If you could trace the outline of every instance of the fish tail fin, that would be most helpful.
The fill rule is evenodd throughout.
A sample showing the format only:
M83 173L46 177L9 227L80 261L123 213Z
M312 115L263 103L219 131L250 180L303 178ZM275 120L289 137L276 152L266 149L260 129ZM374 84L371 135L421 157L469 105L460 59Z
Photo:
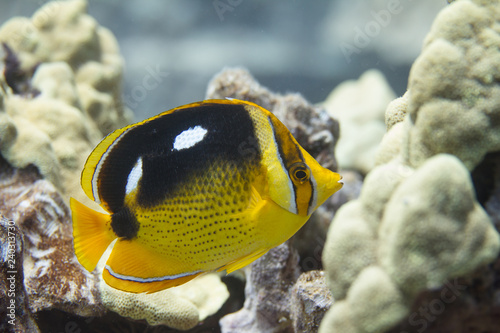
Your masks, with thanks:
M93 271L102 255L113 240L117 238L110 225L111 219L111 215L98 212L86 206L75 199L71 197L70 202L70 207L72 212L74 247L75 253L78 260L83 267L89 271Z

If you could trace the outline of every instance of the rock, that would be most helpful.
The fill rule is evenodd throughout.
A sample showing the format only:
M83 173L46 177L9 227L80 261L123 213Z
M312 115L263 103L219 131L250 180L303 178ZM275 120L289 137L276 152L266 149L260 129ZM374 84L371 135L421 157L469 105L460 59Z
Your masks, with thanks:
M71 222L68 208L57 191L51 183L41 178L34 166L21 170L12 168L4 159L0 159L0 211L18 227L24 238L24 257L18 263L17 270L24 275L24 285L30 312L34 313L45 310L57 309L80 316L95 316L103 313L103 309L97 292L95 276L85 270L78 262L74 254L73 249Z
M8 219L0 214L0 253L2 254L0 258L0 319L0 330L3 332L40 332L29 309L28 299L24 283L24 277L22 265L23 261L23 240L22 233L13 221Z
M298 279L300 272L298 266L298 255L286 242L271 250L249 266L245 291L245 301L244 306L240 311L227 315L220 320L221 329L222 333L269 332L293 332L290 303L290 299L295 281Z
M291 315L293 322L294 333L302 333L317 332L320 324L326 312L330 307L333 302L332 296L326 284L324 273L323 271L309 271L300 275L300 276L292 290L291 299Z

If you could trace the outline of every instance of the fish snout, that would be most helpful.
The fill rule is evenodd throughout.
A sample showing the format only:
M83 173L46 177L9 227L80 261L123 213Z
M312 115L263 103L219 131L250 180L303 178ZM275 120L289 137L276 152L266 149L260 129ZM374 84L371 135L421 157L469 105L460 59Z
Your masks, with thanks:
M340 174L333 172L331 174L331 179L328 185L330 185L328 187L332 190L332 194L341 189L343 186L344 185L343 178Z

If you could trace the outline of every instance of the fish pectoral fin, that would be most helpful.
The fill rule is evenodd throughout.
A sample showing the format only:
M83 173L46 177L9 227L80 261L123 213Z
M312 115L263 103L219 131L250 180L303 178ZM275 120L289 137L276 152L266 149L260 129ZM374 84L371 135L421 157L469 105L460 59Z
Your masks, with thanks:
M227 274L231 273L234 271L244 267L256 260L262 256L270 250L268 249L263 249L251 253L241 258L235 260L223 266L217 270L219 272L225 270L226 270Z
M250 197L248 206L243 212L237 213L231 216L232 217L236 218L240 218L243 216L250 216L251 220L257 219L260 212L263 207L267 204L267 200L263 199L260 194L254 186L250 186Z
M120 239L115 244L103 271L103 278L106 283L113 288L133 293L141 293L145 292L150 293L177 286L187 282L206 272L203 271L187 271L184 264L172 258L162 256L147 248L135 240L128 240Z
M93 271L107 248L116 237L110 226L110 222L111 218L109 214L104 214L96 211L86 206L73 198L70 198L70 207L72 212L74 247L75 253L78 260L83 267L89 271Z

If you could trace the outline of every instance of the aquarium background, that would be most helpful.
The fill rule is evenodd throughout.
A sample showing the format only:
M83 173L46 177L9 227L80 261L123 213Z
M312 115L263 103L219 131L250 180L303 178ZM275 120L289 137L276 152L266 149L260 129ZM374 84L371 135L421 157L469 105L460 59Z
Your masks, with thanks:
M123 94L125 103L134 113L136 121L179 105L203 99L208 81L216 73L228 66L245 66L261 84L277 92L301 92L311 103L321 102L339 83L348 79L356 79L366 70L376 68L382 71L397 95L402 95L406 89L408 74L411 65L420 52L423 39L438 11L447 4L445 0L395 1L364 0L342 1L260 1L238 0L227 1L181 0L120 1L116 0L97 1L89 0L88 11L100 24L110 29L117 38L125 63ZM0 22L15 16L30 16L47 1L0 1ZM152 89L144 89L143 79L152 72L156 73L157 85ZM342 48L355 47L357 51L348 56ZM390 9L397 14L385 15Z

